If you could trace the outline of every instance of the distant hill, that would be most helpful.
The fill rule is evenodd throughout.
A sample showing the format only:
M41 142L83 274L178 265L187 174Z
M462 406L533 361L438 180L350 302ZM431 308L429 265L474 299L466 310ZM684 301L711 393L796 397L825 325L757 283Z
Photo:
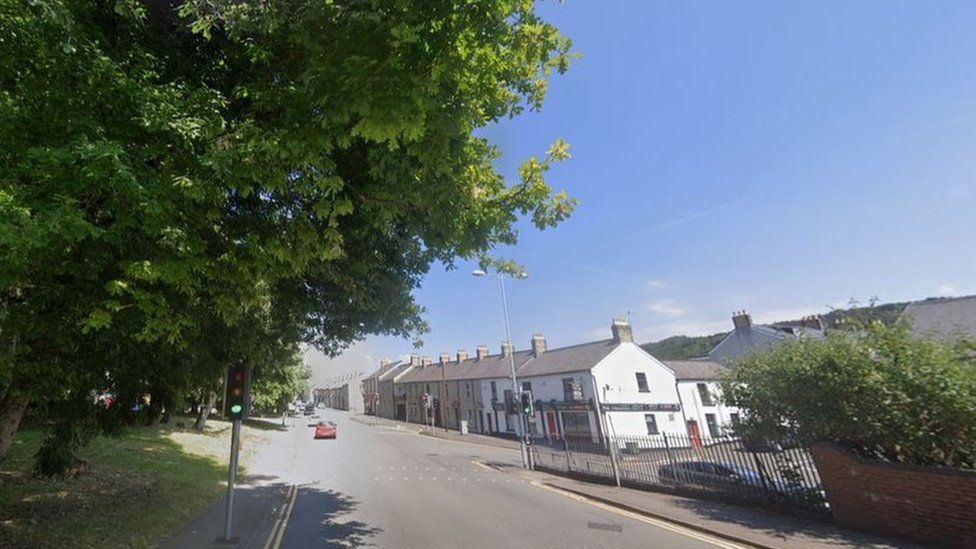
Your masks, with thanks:
M705 356L730 333L728 331L704 336L686 336L682 335L669 337L656 342L645 343L640 346L656 358L664 360L678 360ZM826 329L844 329L844 325L852 321L861 322L878 320L886 324L895 323L909 302L896 302L863 307L854 307L846 309L835 309L821 315L821 321ZM799 325L800 319L793 319L774 322L773 326Z
M669 337L660 341L642 344L643 349L656 358L664 360L672 360L685 359L705 356L730 332L724 332L705 336L686 336L682 335Z

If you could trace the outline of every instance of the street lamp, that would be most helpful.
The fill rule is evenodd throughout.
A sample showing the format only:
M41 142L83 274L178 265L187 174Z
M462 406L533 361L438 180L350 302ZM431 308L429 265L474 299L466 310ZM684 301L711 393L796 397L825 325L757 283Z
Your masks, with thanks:
M520 397L521 391L518 386L514 356L514 348L510 332L509 314L507 304L507 298L504 281L506 277L504 273L498 273L497 276L500 282L504 319L506 341L510 346L509 359L513 392L513 398L517 404L520 402ZM522 428L523 432L520 438L520 450L523 468L528 468L529 463L526 443L527 429L522 413L521 408L517 405L517 412L519 424ZM488 273L482 269L476 269L471 273L477 277L486 277ZM519 279L523 279L528 278L528 273L521 271L514 276Z

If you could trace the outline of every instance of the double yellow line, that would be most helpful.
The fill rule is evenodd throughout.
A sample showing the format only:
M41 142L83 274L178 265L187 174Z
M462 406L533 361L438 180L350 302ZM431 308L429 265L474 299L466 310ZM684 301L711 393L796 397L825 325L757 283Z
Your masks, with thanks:
M269 537L264 546L264 549L278 549L283 539L291 513L293 509L297 494L297 484L292 484L290 488L286 503L271 530Z

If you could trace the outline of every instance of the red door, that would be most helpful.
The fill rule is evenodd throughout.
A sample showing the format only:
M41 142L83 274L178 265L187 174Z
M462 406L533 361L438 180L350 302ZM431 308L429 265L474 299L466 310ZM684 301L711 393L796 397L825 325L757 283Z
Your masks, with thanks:
M688 420L686 424L687 431L690 439L691 446L696 449L701 448L701 440L699 428L697 422L694 420Z
M548 434L553 438L559 438L558 428L555 416L555 412L549 410L546 414L548 429Z

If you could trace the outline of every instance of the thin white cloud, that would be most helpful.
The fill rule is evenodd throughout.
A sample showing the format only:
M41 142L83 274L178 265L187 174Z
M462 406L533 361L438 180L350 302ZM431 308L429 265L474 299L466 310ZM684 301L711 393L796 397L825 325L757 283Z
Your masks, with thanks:
M663 287L667 284L664 281L655 279L651 279L653 280L648 280L645 284L646 289L654 289Z
M936 295L940 297L952 297L960 295L960 293L955 285L951 283L946 282L939 285L936 289Z
M680 316L686 314L686 309L677 301L673 299L659 299L648 304L646 308L650 312L665 316L672 317Z

